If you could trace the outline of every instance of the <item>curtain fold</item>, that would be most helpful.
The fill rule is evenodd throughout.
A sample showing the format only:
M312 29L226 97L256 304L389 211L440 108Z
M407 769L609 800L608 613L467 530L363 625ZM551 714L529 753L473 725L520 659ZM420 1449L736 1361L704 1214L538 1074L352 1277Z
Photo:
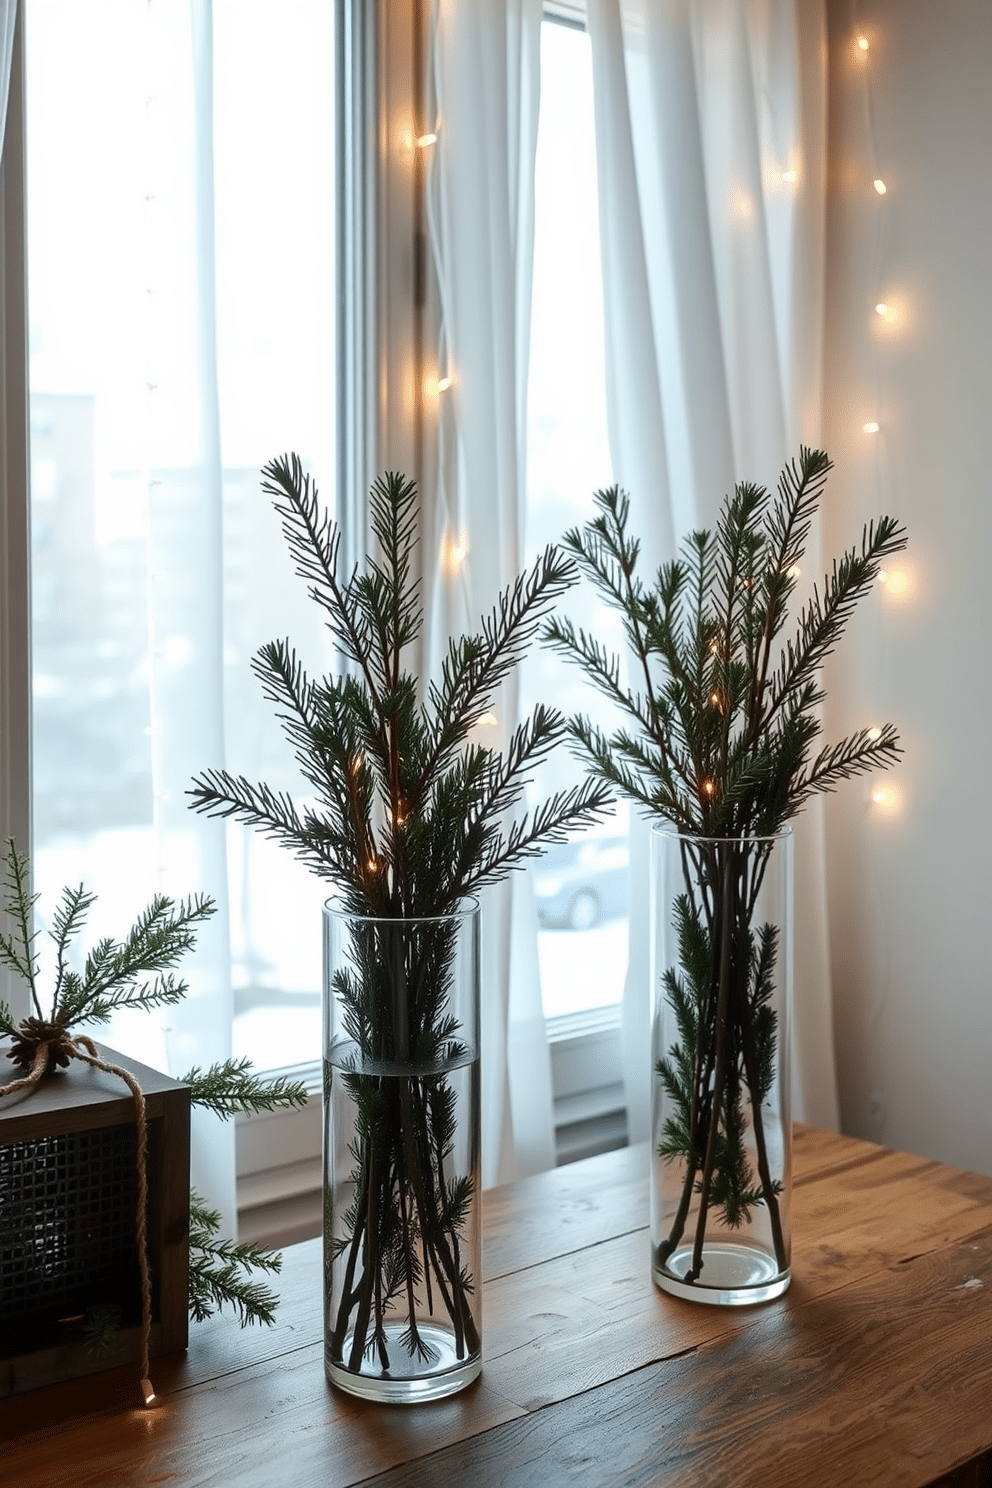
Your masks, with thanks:
M773 485L784 461L819 440L824 231L826 64L823 6L811 0L587 0L595 89L611 443L616 479L630 492L634 527L641 536L646 573L669 556L692 528L713 525L723 496L742 478ZM794 1087L799 1118L835 1128L838 1120L827 948L822 803L816 801L796 824L796 1007L794 1025ZM645 1139L650 1127L650 1074L644 1057L650 1018L647 960L647 826L632 826L631 948L623 1008L630 1140ZM809 579L820 568L816 533L808 551Z
M186 794L193 774L224 759L224 572L215 277L213 144L213 49L211 0L191 0L186 16L158 6L149 6L147 39L152 73L149 130L150 193L147 441L149 680L153 811L158 888L178 899L198 889L215 900L216 915L198 930L196 949L182 964L189 994L165 1019L165 1048L170 1074L181 1075L195 1064L203 1069L230 1056L233 1014L230 968L226 823L192 814ZM224 1235L237 1234L234 1124L199 1109L193 1112L191 1182L221 1216Z
M424 542L427 597L428 665L435 671L451 636L475 628L523 566L527 383L534 220L534 181L540 78L541 0L437 0L432 15L428 111L436 110L438 141L428 173L428 224L440 304L436 378L451 384L437 396L437 489L425 512ZM523 874L516 874L483 897L483 1181L486 1186L554 1165L550 1063L541 1000L533 894ZM485 742L505 746L518 717L518 689L509 684L496 703Z

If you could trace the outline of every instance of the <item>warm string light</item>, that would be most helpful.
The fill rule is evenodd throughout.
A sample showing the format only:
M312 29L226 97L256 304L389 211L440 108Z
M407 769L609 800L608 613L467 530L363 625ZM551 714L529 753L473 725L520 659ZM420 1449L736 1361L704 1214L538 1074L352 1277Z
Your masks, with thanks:
M436 372L427 374L423 381L423 394L425 403L435 403L439 396L450 389L453 385L453 378L449 373L439 379Z
M862 78L867 171L874 195L875 207L872 211L873 255L869 279L876 287L877 298L874 304L875 326L895 326L904 320L905 307L879 291L882 284L882 201L888 197L888 185L877 158L871 91L872 67L869 63L870 40L867 33L854 29L854 55L864 64L860 74ZM873 815L882 818L892 818L902 810L902 796L899 786L888 780L870 786L868 798ZM888 599L900 600L912 591L911 571L901 565L897 568L887 567L879 571L879 584ZM870 354L874 360L876 408L882 408L879 336L869 336ZM886 507L881 486L883 445L875 444L874 463L881 508ZM864 421L861 426L863 434L873 436L880 433L881 425L877 416ZM883 737L883 728L873 725L865 731L865 740L876 746Z
M879 580L885 587L887 593L894 597L899 598L908 594L911 588L911 581L909 572L905 569L882 569L879 573Z
M408 124L399 134L400 147L404 155L411 160L416 150L425 150L430 148L438 142L438 128L419 134L415 133L414 128Z
M872 804L881 815L890 816L895 815L901 807L901 795L897 787L891 783L874 787L870 793L870 799Z

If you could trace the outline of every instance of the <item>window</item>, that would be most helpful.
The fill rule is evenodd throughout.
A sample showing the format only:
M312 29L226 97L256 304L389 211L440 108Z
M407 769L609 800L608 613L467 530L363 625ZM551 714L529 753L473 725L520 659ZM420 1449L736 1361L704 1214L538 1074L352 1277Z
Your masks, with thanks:
M606 418L605 371L591 48L575 6L547 7L541 33L541 102L535 180L535 244L528 410L527 540L532 556L593 515L593 492L613 482ZM551 1041L557 1155L561 1163L626 1142L625 1096L621 1066L620 1009L627 966L629 855L627 807L620 803L612 817L565 844L551 848L531 871L540 925L538 941L543 1003ZM606 727L610 721L604 702L575 669L549 653L535 652L525 668L524 687L531 699L551 700L566 714L582 711ZM584 585L569 592L564 605L574 620L623 655L623 636L618 618ZM561 752L535 784L538 798L561 787L566 770L578 781L582 767Z
M528 417L527 538L532 557L593 514L592 492L613 483L606 420L604 348L591 53L588 35L576 26L545 18L541 43L541 106L535 180L536 210ZM627 955L628 848L626 807L618 807L615 816L573 841L550 849L532 873L540 923L539 948L545 1014L552 1022L621 1002ZM577 671L546 651L533 655L527 679L532 698L550 699L567 714L581 710L606 724L602 702ZM623 649L619 619L584 585L571 591L564 604L572 618L620 654ZM560 754L538 784L538 796L560 787L567 769L577 782L583 767Z
M260 643L288 632L297 644L316 631L269 504L259 491L259 466L291 444L334 499L334 188L333 9L319 0L286 0L276 11L259 0L212 0L212 52L185 7L134 0L27 0L26 11L34 727L34 879L49 912L62 884L83 880L100 894L90 930L118 934L156 889L155 813L185 805L154 800L156 748L174 798L180 753L162 714L181 678L188 709L216 713L230 767L282 789L296 789L281 733L249 667ZM277 847L246 828L230 827L228 845L235 1051L264 1068L319 1058L319 909L324 887ZM224 613L213 618L200 574L210 560L222 576ZM216 626L223 629L223 675L197 662ZM147 1019L127 1031L128 1046L151 1035ZM205 554L214 515L223 547ZM163 570L179 603L161 602ZM310 655L307 663L323 671L328 658Z
M26 547L23 402L27 368L16 360L17 327L0 341L7 417L1 422L5 650L0 658L0 814L22 844L28 840L28 697L34 691L35 879L48 910L61 884L82 879L101 896L89 930L117 934L158 886L153 837L152 760L172 674L198 658L181 625L183 600L162 621L153 590L163 562L180 578L204 557L185 520L210 458L217 472L213 561L223 568L223 667L215 691L233 722L228 763L290 788L284 740L248 669L253 650L272 635L320 633L258 484L259 464L291 446L305 458L360 549L362 506L374 459L410 467L410 431L369 375L384 345L410 347L413 312L402 246L410 242L412 170L406 157L376 158L382 118L408 135L417 63L413 4L327 6L324 0L288 0L275 11L258 1L28 0L17 11L28 57L15 59L2 181L5 316L26 299L19 232L30 215L34 678L28 678ZM325 888L272 846L234 826L228 836L236 1049L265 1069L319 1059L319 907ZM285 1242L319 1226L319 1095L307 1110L246 1124L237 1141L242 1236ZM204 749L182 767L183 723L200 723L191 707L173 731L174 819L190 820L181 795L191 771L209 763ZM125 1047L158 1062L160 1034L145 1017L123 1031ZM334 382L340 356L355 370L348 384ZM28 131L21 130L22 72L26 72ZM200 874L185 874L187 891L205 887ZM328 663L319 651L304 658L316 671Z
M198 657L183 616L156 608L155 583L161 562L180 575L208 559L223 567L223 670L217 684L230 720L228 764L291 790L284 740L248 668L259 642L287 632L297 644L314 626L258 481L258 466L288 446L301 454L358 533L357 492L366 490L370 457L411 469L408 432L397 423L405 389L344 398L334 379L335 340L354 363L400 345L386 375L409 363L409 268L396 247L414 241L409 162L382 166L402 178L399 190L346 142L335 157L335 100L326 82L342 54L354 140L371 153L389 100L389 124L414 115L413 6L331 7L322 0L288 0L274 12L258 0L217 0L192 12L212 15L212 64L207 68L186 7L152 0L25 0L33 539L34 868L46 910L63 883L83 880L100 894L90 932L117 934L156 889L155 812L183 813L188 768L171 804L153 800L153 764L168 687ZM319 938L313 933L325 887L257 835L234 825L227 834L236 1048L265 1069L316 1060L319 1052ZM592 1001L617 1009L625 928L617 887L624 875L624 823L619 819L549 863L540 894L549 924L540 939L547 1011L572 1060L563 1098L583 1097L603 1074L601 1047L587 1023L570 1044L561 1035L581 1009L563 996L576 958L603 966ZM531 415L531 542L541 545L590 512L592 487L610 480L602 402L601 311L571 319L590 339L561 353L562 329L536 315ZM599 299L589 48L583 33L547 23L541 191L566 159L579 191L565 217L547 193L540 211L537 274L569 264L572 304ZM263 1218L245 1234L267 1233L263 1210L282 1193L304 1194L315 1181L319 1134L315 1111L257 1126L238 1150L244 1195ZM223 540L211 555L183 534L205 464L219 471L215 510ZM554 404L550 359L595 370ZM563 708L596 706L558 665ZM150 1019L127 1030L126 1045L140 1055ZM335 325L335 254L353 290L338 296ZM575 427L593 433L593 446L574 452ZM558 78L582 78L577 104ZM191 769L212 762L199 745ZM534 306L552 305L537 281ZM279 1179L259 1179L256 1170L276 1167ZM561 215L566 239L548 234ZM549 890L554 876L578 888ZM347 450L335 453L336 421ZM345 199L349 220L333 219ZM363 236L378 217L378 239Z

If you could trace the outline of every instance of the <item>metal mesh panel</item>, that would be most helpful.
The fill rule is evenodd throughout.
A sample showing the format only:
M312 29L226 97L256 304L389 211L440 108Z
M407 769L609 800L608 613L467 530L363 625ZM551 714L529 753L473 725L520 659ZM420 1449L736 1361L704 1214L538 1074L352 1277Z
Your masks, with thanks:
M136 1319L140 1310L135 1249L136 1137L133 1125L125 1124L88 1131L35 1138L0 1146L0 1357L10 1357L27 1347L42 1348L80 1335L80 1318L93 1306L118 1308L125 1326Z

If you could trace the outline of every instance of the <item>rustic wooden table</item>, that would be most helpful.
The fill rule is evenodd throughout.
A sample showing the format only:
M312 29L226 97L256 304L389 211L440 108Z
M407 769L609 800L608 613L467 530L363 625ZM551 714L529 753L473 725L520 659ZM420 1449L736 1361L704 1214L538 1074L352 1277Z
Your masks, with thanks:
M458 1398L413 1408L367 1406L329 1388L322 1367L319 1242L305 1242L286 1251L277 1326L242 1331L227 1317L192 1327L189 1354L152 1362L161 1404L150 1412L136 1407L133 1368L29 1393L0 1404L0 1481L11 1488L206 1485L222 1488L329 1488L356 1484L607 1488L611 1485L802 1485L983 1485L992 1483L992 1179L807 1128L796 1128L794 1210L794 1279L787 1295L760 1308L720 1309L663 1297L651 1284L648 1259L646 1153L641 1146L515 1183L485 1195L484 1371L481 1380Z

